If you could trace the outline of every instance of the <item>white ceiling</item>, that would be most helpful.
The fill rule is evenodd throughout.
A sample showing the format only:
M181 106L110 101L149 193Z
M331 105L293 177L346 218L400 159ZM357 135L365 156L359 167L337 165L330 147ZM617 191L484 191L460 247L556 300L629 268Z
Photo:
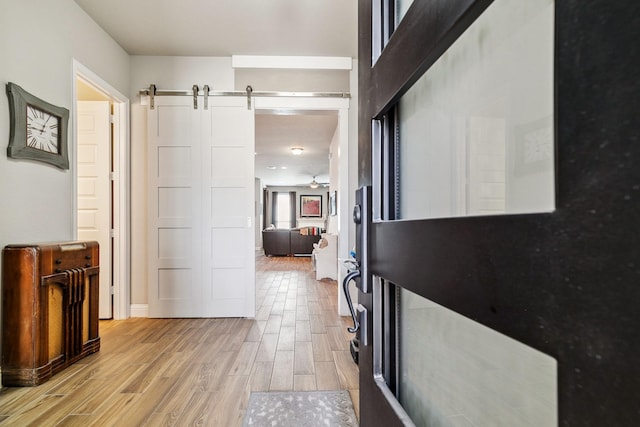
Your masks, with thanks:
M269 55L312 56L332 56L357 57L357 0L107 0L74 0L87 13L131 55L196 56Z
M131 55L192 56L269 55L296 56L328 56L357 57L357 0L351 0L74 0L80 7ZM315 175L320 182L329 182L329 145L337 125L337 115L317 114L298 115L256 115L256 176L262 179L264 185L303 185L309 183ZM289 149L294 146L302 146L306 149L301 156L293 157ZM276 170L267 169L275 165Z
M308 112L304 114L293 115L271 114L256 114L256 148L255 167L256 175L269 185L280 185L284 186L297 185L308 185L315 176L316 182L325 183L329 182L329 146L337 126L338 120L337 112ZM301 147L305 150L299 155L294 155L290 152L292 147Z

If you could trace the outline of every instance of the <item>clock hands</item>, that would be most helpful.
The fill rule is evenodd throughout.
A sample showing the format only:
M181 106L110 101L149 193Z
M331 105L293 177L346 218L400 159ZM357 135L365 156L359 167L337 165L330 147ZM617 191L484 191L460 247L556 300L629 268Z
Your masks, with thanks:
M44 133L46 129L46 122L45 125L42 125L42 128L36 128L35 126L31 125L30 124L30 128L31 130L35 130L41 133L40 134L40 135L44 134Z

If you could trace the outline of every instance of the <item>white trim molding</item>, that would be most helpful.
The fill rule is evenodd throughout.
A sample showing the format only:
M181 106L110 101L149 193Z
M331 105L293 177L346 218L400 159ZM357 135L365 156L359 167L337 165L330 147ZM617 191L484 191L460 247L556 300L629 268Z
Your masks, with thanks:
M282 69L312 69L335 70L351 70L353 67L353 61L351 57L334 57L312 56L265 56L243 55L232 55L232 68Z
M72 100L77 100L76 80L80 78L111 99L114 109L115 124L114 133L114 199L113 212L114 220L113 299L113 318L117 320L129 318L128 312L130 289L130 212L130 160L129 117L130 103L128 98L95 73L74 58L72 64ZM73 222L74 237L77 238L77 195L78 191L76 162L77 156L76 150L77 144L77 109L75 105L71 110L73 124L70 133L73 143L70 149L73 178Z
M145 318L149 317L149 311L148 304L131 304L130 309L130 313L132 318Z

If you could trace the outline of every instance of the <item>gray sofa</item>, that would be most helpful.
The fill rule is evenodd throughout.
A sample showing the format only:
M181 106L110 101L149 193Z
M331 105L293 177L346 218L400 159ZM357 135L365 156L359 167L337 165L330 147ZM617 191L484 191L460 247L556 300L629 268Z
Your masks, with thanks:
M311 255L313 248L313 244L318 242L321 238L320 234L314 235L306 234L301 234L300 229L291 229L289 230L277 229L271 230L263 230L262 235L262 239L265 255L270 256L303 255Z

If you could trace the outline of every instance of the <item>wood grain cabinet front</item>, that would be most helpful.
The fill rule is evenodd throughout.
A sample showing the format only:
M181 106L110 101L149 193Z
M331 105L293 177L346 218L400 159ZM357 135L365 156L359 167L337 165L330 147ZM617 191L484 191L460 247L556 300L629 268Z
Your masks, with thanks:
M98 330L99 262L99 247L97 242L87 241L73 241L75 242L7 245L2 252L2 385L7 386L35 386L47 381L50 377L81 358L98 351L101 345Z

